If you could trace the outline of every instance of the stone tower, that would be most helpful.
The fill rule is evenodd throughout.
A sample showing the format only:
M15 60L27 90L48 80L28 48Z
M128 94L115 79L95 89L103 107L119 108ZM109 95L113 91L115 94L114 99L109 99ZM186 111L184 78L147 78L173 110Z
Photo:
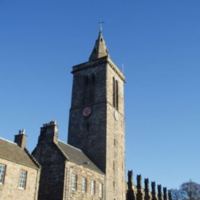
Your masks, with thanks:
M89 58L88 62L74 66L72 71L73 77L72 99L69 120L69 126L68 143L83 150L83 151L105 174L105 181L104 188L106 200L125 200L125 159L124 152L125 154L124 138L125 134L124 119L124 85L125 77L118 67L113 63L109 56L107 48L103 37L101 31L100 31L93 50Z

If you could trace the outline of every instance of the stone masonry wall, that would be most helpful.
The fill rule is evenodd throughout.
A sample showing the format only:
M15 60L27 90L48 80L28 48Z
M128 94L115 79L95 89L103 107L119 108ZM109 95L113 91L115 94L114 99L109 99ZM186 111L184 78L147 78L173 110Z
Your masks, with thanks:
M106 132L107 138L107 153L106 174L109 176L106 176L106 189L107 187L106 199L125 200L125 132L124 109L124 82L116 72L117 68L118 67L112 66L110 62L107 66L107 104L107 134ZM119 86L118 90L119 100L118 99L119 106L118 110L113 107L113 77L117 81Z
M2 159L0 159L0 163L5 164L6 166L6 171L5 180L3 185L0 184L0 199L3 200L15 200L13 199L20 200L37 200L38 186L39 173L37 169L30 168L25 166L21 165ZM26 170L27 172L27 179L26 188L24 189L20 189L18 186L19 180L20 170Z
M106 158L106 63L97 63L97 65L87 64L82 66L81 70L74 72L73 82L72 99L70 114L69 120L68 143L78 148L82 149L85 154L103 171L105 172ZM92 83L86 84L85 81L85 77L90 77L95 76L95 83L93 83L94 89L93 88L94 96L94 101L92 102L82 103L85 96L84 91L85 93L86 88L92 89ZM83 116L83 109L90 106L91 112L90 116L86 117Z
M36 148L33 153L33 155L42 167L41 172L38 200L62 200L63 198L63 192L64 172L64 162L65 162L63 157L55 145L55 144L51 143L47 144L43 143L40 143Z
M104 200L103 194L99 194L102 192L100 191L99 190L99 184L103 184L101 185L104 187L104 175L102 174L100 174L94 171L84 167L70 162L66 162L65 173L65 183L64 196L63 200ZM72 190L71 180L72 174L78 175L76 176L78 177L77 184L77 190L75 191ZM85 192L82 191L82 177L85 177L87 180L87 191ZM91 185L90 185L92 180L96 181L95 182L95 194L93 195L91 195ZM102 189L103 193L105 191L104 188Z

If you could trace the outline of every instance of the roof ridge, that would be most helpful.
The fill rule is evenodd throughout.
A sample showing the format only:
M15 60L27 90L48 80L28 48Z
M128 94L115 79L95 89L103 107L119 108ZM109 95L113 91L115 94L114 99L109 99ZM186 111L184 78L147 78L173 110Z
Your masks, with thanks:
M74 146L69 144L70 143L65 143L65 142L59 139L58 140L58 141L63 143L64 144L69 146L79 151L84 153L82 150Z
M2 140L12 144L17 145L16 143L10 140L6 139L2 137L0 137L0 140Z

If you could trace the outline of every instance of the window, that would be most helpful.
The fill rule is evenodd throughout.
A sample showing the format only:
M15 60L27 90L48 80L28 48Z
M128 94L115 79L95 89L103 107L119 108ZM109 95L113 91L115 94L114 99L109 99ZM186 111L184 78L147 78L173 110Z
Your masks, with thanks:
M82 192L85 193L87 192L87 179L84 177L82 177Z
M91 104L95 102L95 91L96 79L95 74L93 74L91 75L85 76L84 79L84 90L83 101L83 105Z
M90 187L91 191L91 195L94 195L95 193L95 181L93 179L91 182L91 189Z
M90 78L89 94L89 103L94 103L95 101L95 87L96 79L94 74L92 74Z
M102 198L103 196L103 184L101 183L99 183L99 197Z
M5 177L6 165L0 163L0 184L3 184L5 179Z
M26 188L27 176L27 172L28 171L22 170L21 169L19 179L19 183L18 187L21 189L25 189Z
M85 85L87 88L89 81L89 80L88 76L86 76L84 82L85 80Z
M76 191L77 190L77 186L78 176L74 174L72 174L71 179L71 187L72 191Z
M115 87L115 78L113 76L113 107L115 108L116 105L114 104L116 103L115 100L115 90L116 92Z
M116 87L115 85L116 89L116 109L118 110L119 105L118 107L119 99L118 95L119 97L118 92L118 81L117 80L115 81Z
M113 107L117 109L118 111L119 107L119 90L118 81L114 79L116 78L113 77Z

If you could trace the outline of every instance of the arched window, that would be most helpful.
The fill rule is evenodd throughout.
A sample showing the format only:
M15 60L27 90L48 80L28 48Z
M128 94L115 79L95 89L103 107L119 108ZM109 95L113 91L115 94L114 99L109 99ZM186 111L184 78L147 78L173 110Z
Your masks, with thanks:
M118 81L117 80L115 81L116 87L116 108L118 111L119 105L119 100L118 87Z
M113 76L113 105L114 109L116 105L115 102L116 104L115 99L115 94L116 96L115 91L115 78Z
M116 78L113 77L113 107L117 109L118 111L119 107L119 88L118 81L114 79Z
M85 83L85 87L87 87L89 82L89 77L87 76L86 75L84 79Z
M93 75L88 75L84 77L84 86L83 101L83 105L86 105L91 104L95 102L95 91L96 79L95 74L91 74Z

